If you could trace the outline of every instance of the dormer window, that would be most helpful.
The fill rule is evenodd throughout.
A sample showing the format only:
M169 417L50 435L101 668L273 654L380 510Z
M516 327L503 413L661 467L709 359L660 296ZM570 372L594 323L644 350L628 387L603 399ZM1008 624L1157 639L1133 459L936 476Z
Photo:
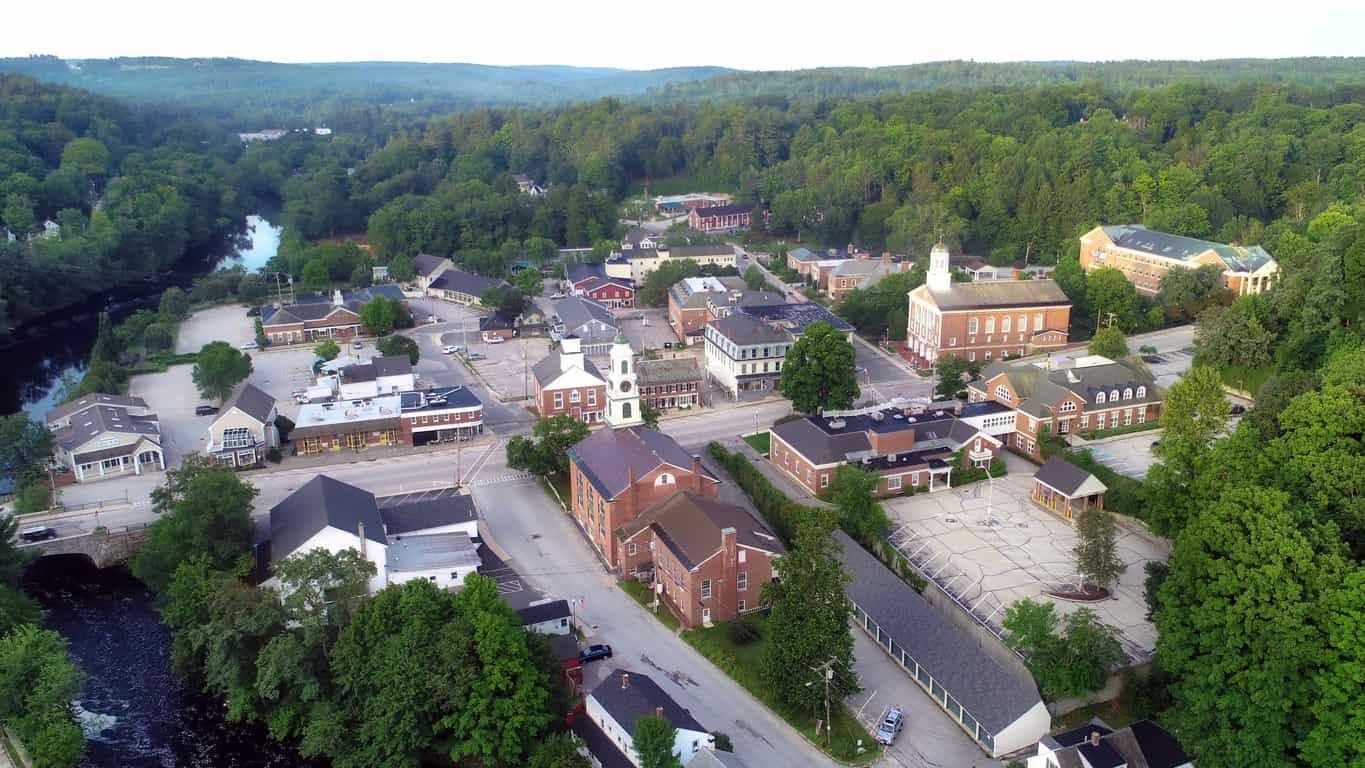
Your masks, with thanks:
M1132 388L1125 388L1123 394L1123 399L1128 400L1132 399Z
M1146 394L1146 390L1145 386L1139 386L1136 392L1136 396L1140 399L1145 398Z
M1098 404L1104 404L1106 401L1106 392L1101 391L1096 394L1095 402Z
M1109 398L1110 402L1118 402L1120 397L1119 389L1115 389L1110 392Z

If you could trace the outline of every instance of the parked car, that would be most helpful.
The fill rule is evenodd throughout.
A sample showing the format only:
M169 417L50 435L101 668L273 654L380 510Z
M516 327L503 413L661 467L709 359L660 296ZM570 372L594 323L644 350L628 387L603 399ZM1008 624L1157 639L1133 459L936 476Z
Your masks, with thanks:
M552 293L549 298L554 299L561 299L565 298L565 294L562 292L555 291L557 292Z
M887 712L879 725L875 738L878 743L889 746L893 743L903 728L904 724L904 716L902 710L898 707L892 707Z
M258 344L254 341L249 341L240 345L240 350L253 350L258 348Z
M484 360L487 358L484 354L476 352L471 352L466 356L468 360L474 361L479 360Z
M582 665L592 661L612 658L612 650L609 644L593 644L579 652L579 660Z
M200 405L195 408L195 415L199 416L212 415L217 414L219 410L218 406L206 405Z
M460 352L461 348L459 345L447 345L442 348L443 354L456 354Z
M361 341L357 340L352 343L352 348L357 350L362 349L364 345Z
M664 344L664 348L667 349L672 349L673 347L673 342L667 340Z
M1160 440L1154 440L1149 447L1149 451L1155 452L1159 448L1160 444Z
M492 336L485 339L486 343L491 344L500 344L504 343L505 339L500 336Z
M31 526L22 529L19 536L21 540L28 542L36 542L54 538L58 535L54 528L43 526ZM611 652L608 651L608 657Z

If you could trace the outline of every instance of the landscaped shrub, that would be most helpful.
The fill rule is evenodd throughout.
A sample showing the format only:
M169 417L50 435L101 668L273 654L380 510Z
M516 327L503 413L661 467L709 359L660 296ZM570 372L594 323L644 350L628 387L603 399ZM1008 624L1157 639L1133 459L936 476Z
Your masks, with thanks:
M295 427L295 423L287 417L282 415L277 415L275 421L275 425L280 437L281 442L288 442L290 434Z
M267 454L267 458L270 462L278 464L282 461L282 455L280 451L276 446L269 449Z

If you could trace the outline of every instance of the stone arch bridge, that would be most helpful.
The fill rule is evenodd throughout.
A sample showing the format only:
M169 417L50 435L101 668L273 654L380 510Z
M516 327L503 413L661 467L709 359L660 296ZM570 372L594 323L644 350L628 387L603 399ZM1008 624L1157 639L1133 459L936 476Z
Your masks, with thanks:
M82 555L91 560L96 567L105 568L128 563L135 554L140 550L147 540L150 524L136 524L111 528L99 528L90 532L19 545L21 549L39 550L43 556L68 555Z

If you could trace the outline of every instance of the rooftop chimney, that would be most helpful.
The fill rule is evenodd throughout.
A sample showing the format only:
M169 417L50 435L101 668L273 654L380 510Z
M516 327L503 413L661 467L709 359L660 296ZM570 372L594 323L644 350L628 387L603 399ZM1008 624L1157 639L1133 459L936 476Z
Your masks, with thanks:
M628 688L629 682L629 674L625 672L622 672L621 677L621 687L623 690Z
M333 292L332 302L334 306L341 306L345 304L342 292L338 289Z
M1091 745L1096 747L1100 744L1101 738L1101 734L1097 731L1092 731L1090 735L1090 741Z
M359 540L359 551L362 558L367 558L366 547L365 529L363 521L357 522L357 533Z
M881 262L884 264L890 264L892 260L892 255L890 251L884 251L881 256Z
M664 715L664 708L658 705L655 709L655 716L660 719L663 719Z
M693 483L695 491L700 493L701 489L702 474L701 465L701 459L699 454L692 454L692 465Z

